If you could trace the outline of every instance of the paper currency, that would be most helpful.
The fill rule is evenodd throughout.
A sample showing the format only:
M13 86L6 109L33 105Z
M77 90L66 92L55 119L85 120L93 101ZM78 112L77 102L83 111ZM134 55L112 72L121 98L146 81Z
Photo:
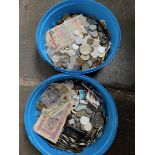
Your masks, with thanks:
M54 90L53 86L50 86L49 88L45 90L45 91L42 95L40 99L42 103L44 103L49 109L50 107L50 106L56 102L58 103L56 104L61 103L61 94L60 90L55 88Z
M72 103L70 102L68 102L65 106L56 113L46 116L48 117L43 117L43 115L41 115L34 126L34 128L33 128L35 132L52 142L55 143L57 142L59 137L61 133L63 128L66 121L67 116L70 114L72 107Z
M56 26L47 32L47 45L52 46L54 48L63 48L67 46L74 41L74 31L75 29L80 30L80 28L82 25L83 19L84 21L84 16L80 15L79 15L75 17L70 19L71 20L68 20L61 24Z

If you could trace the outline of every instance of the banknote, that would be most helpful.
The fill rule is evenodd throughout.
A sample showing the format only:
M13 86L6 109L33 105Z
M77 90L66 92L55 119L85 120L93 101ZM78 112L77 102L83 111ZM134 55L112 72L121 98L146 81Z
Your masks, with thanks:
M69 34L67 30L68 29L66 29L64 24L60 24L60 25L55 26L53 29L49 31L51 35L51 36L54 40L54 41L56 44L57 48L61 48L65 47L70 44L70 43L74 41L74 38L70 35Z
M45 38L47 47L52 48L50 47L54 48L58 48L55 42L54 38L52 38L49 32L50 31L46 32L46 34Z
M46 116L48 117L43 117L43 115L40 116L33 128L34 131L45 138L54 143L56 143L57 142L59 137L61 133L63 128L66 121L67 116L70 114L72 107L73 106L71 102L69 102L63 106L62 109L59 110L53 114Z
M67 46L74 41L74 38L73 34L75 29L78 30L76 29L80 30L81 29L80 27L82 26L82 22L83 22L85 18L83 15L79 15L77 16L76 16L70 19L65 21L65 22L61 24L56 26L50 30L48 32L46 35L49 35L47 36L48 40L47 38L48 44L49 44L54 48L63 48ZM49 36L50 35L50 38Z
M76 17L69 19L71 20L64 21L65 28L66 28L68 32L72 37L74 34L74 30L78 30L81 31L81 27L83 23L83 22L85 19L86 18L82 15L77 15L79 16L74 16Z
M62 83L52 83L44 92L41 96L40 99L41 103L43 103L47 108L42 111L43 114L46 115L51 112L52 112L57 109L64 105L67 102L72 100L73 96L77 95L76 94L75 91L70 89L66 84Z
M58 103L56 104L61 103L61 95L62 95L59 89L52 87L52 85L48 87L41 96L40 99L42 103L43 103L49 108L56 102Z

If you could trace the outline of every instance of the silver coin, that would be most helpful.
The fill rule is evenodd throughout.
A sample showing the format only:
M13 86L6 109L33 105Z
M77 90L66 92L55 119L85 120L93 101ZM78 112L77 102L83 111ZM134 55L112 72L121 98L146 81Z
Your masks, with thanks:
M84 104L87 105L88 103L88 101L86 100L80 100L80 104Z
M90 122L88 123L87 124L83 126L85 131L91 131L92 127L92 124Z
M104 52L100 54L99 57L100 58L104 59L106 55L106 52Z
M76 51L72 49L71 48L68 52L67 50L67 54L70 56L76 55L75 54Z
M89 65L86 63L85 62L82 66L82 70L86 70L89 69Z
M84 55L87 55L91 53L92 51L92 47L88 44L82 44L80 47L80 53Z
M95 30L97 29L97 26L95 25L90 25L90 30L94 31Z
M85 61L90 59L90 55L81 55L81 57L80 55L81 59Z
M83 142L82 142L78 144L80 145L78 146L85 146L87 144Z
M88 107L86 110L86 113L91 114L94 112L90 109Z
M70 125L75 124L75 120L73 119L71 119L68 121Z
M95 59L101 54L97 51L93 51L90 55Z
M67 63L67 68L69 69L73 69L73 64L69 63Z
M78 45L74 44L73 43L72 47L75 51L76 50L80 47Z
M98 39L94 39L93 46L96 47L100 45L100 40Z
M69 141L72 143L75 143L75 139L74 139L71 137L69 137Z
M91 24L95 23L94 22L94 20L92 18L88 17L86 17L86 21Z
M106 49L107 48L103 46L99 46L98 50L100 53L104 53Z
M82 38L81 38L77 36L74 38L75 44L79 45L82 44Z
M52 58L53 63L54 62L58 62L60 59L61 58L57 55L53 55Z
M99 32L98 34L101 38L105 37L105 34L103 32Z
M83 26L87 28L90 26L90 23L89 23L85 20L84 19Z
M93 63L92 60L88 60L87 63L90 67L91 67Z
M80 55L80 50L79 49L75 51L77 52L74 54L78 57L76 57L77 59Z
M88 35L84 37L82 41L82 44L86 44L88 39L88 38L92 38L92 36L90 35Z
M71 56L70 58L70 62L73 66L76 65L77 65L77 61L76 60L77 56Z
M80 119L80 123L83 125L88 125L86 124L90 123L90 118L85 116L82 116Z
M93 31L92 33L91 31L91 35L94 37L97 37L98 36L98 32L97 31Z
M74 88L74 84L73 80L69 80L65 81L65 83L69 88L73 89Z
M66 69L67 65L66 63L61 64L64 66L62 67L65 67Z

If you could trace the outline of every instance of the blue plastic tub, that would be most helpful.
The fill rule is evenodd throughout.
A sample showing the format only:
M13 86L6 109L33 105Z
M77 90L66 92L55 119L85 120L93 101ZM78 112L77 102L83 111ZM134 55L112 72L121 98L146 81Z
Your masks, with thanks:
M40 54L44 61L48 62L51 65L57 70L63 72L74 74L84 74L96 71L96 70L100 69L106 65L114 56L118 49L120 45L121 31L117 20L114 16L110 10L103 5L96 1L92 0L66 0L57 4L53 7L48 10L43 16L38 26L36 34L36 45ZM110 42L111 40L112 45L109 51L109 53L107 59L101 64L95 68L87 70L83 70L76 71L65 69L60 68L53 64L48 55L46 51L45 42L45 33L54 26L56 22L60 20L66 13L74 13L72 12L82 13L82 14L95 16L98 19L105 19L107 28L110 30L111 38Z
M62 151L53 147L49 146L46 140L42 137L37 134L33 131L33 127L36 121L37 121L37 117L39 113L36 108L36 105L38 100L40 96L48 86L50 84L54 82L56 82L67 79L74 79L81 80L85 81L95 87L97 91L99 91L103 97L105 102L105 105L108 117L108 121L106 125L103 133L100 138L98 138L96 142L90 146L86 147L81 154L82 155L103 155L108 149L112 143L115 137L117 131L118 121L117 111L113 99L106 89L98 82L93 79L83 75L74 75L58 74L60 75L55 75L51 77L44 81L34 89L26 104L24 116L24 122L27 135L31 143L44 155L71 155L75 154L73 153Z

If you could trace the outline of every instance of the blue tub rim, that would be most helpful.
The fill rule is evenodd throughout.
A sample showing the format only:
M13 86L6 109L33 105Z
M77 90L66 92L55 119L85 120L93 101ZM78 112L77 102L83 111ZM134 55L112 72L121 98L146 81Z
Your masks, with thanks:
M98 155L102 153L103 154L109 149L113 142L116 136L118 127L118 118L117 109L114 101L113 98L107 90L97 81L85 75L71 75L62 73L50 77L42 82L37 86L34 88L27 101L25 106L24 113L24 125L28 139L29 139L32 145L44 155L49 155L49 153L38 143L33 135L31 135L31 131L34 129L31 129L28 123L28 119L29 105L35 96L42 87L46 84L48 84L49 86L51 79L54 83L55 81L59 81L63 78L70 79L74 78L86 81L86 82L90 83L94 86L99 89L103 89L104 93L105 93L111 98L113 109L113 115L115 116L112 121L113 127L111 130L110 135L107 141L106 142L106 146L103 151L103 149L102 147L98 150L97 151L94 155ZM51 153L50 155L55 155ZM68 154L70 153L68 152L67 152ZM104 135L104 132L103 133Z
M36 33L36 46L38 50L39 54L43 60L53 67L55 69L58 71L63 72L61 73L74 74L86 74L94 72L106 66L114 57L118 51L120 46L121 38L121 31L118 20L117 19L112 12L112 11L102 4L98 2L95 0L85 0L85 2L90 1L93 3L95 3L103 7L104 7L104 8L109 14L113 19L114 23L115 22L118 32L118 40L116 49L113 53L111 57L110 57L104 61L99 65L97 67L86 70L76 70L78 71L74 70L64 69L57 66L53 63L52 62L51 60L47 60L44 56L41 51L41 49L38 42L39 42L40 33L39 35L40 29L41 29L44 22L44 21L51 11L53 11L57 8L59 7L64 3L69 1L73 3L79 3L84 1L82 0L65 0L61 1L48 9L43 15L38 25Z

